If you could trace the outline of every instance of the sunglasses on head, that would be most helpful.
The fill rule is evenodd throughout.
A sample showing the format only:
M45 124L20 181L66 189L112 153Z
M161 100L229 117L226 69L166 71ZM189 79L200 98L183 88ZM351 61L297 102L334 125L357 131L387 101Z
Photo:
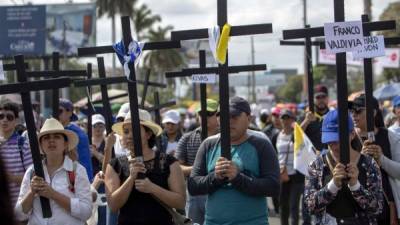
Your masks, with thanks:
M5 118L9 121L13 121L15 118L16 117L12 114L0 114L0 120L3 120Z
M364 108L360 108L362 107L358 108L354 108L350 109L350 112L356 114L360 114L366 109Z

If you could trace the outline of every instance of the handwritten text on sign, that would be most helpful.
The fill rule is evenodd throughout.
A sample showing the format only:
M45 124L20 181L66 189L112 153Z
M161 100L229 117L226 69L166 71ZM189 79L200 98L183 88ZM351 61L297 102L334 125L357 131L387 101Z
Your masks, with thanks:
M5 77L3 67L3 62L4 61L0 60L0 80L5 80Z
M376 57L385 56L384 36L382 35L378 35L380 36L372 36L364 37L363 47L362 50L357 51L353 52L353 57L356 58L372 58Z
M193 75L192 76L192 82L195 83L216 83L216 75L214 74L195 74Z
M344 22L328 23L324 24L324 30L326 49L328 53L335 53L352 52L362 50L363 44L363 36L362 21L352 21L350 22Z

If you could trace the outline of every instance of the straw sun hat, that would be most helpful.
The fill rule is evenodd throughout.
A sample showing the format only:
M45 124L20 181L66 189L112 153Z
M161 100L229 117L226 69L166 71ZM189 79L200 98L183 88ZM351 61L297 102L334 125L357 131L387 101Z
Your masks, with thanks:
M162 132L162 128L158 125L152 121L151 116L146 110L139 109L139 116L140 124L148 128L152 131L155 136L159 136ZM122 136L123 134L123 125L126 124L130 124L131 122L131 114L132 113L128 112L125 117L123 122L121 122L117 123L112 126L113 131Z
M79 141L78 136L72 131L64 129L63 125L57 120L53 118L51 118L46 120L38 135L38 139L39 139L45 135L58 133L63 134L67 137L68 141L68 150L70 150L74 149L77 145Z

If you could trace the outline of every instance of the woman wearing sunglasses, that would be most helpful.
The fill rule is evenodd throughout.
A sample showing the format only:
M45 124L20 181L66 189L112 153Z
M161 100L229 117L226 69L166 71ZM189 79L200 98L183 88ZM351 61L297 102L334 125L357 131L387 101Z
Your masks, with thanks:
M355 131L363 144L362 153L372 156L377 162L379 164L382 176L382 182L384 197L383 211L378 217L378 224L383 225L397 225L400 213L400 180L400 137L390 130L385 128L381 110L379 108L379 102L373 97L374 123L374 142L369 141L368 139L365 102L365 94L361 94L348 104L355 126Z

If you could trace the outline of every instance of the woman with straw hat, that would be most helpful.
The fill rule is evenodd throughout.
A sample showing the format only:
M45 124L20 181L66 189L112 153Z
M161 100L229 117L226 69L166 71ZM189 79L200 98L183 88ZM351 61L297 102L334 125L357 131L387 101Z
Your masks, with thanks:
M172 225L173 223L171 216L163 205L173 208L183 209L185 205L185 188L183 172L181 170L179 164L173 156L169 156L154 148L156 137L160 135L162 131L161 127L153 122L149 113L144 110L139 110L139 115L141 131L142 150L143 154L144 162L139 162L135 160L133 139L130 114L129 112L123 122L118 123L113 126L113 130L122 137L122 143L129 151L131 157L123 156L113 159L107 167L105 177L106 190L109 207L116 213L119 209L118 225L129 225L133 224L138 225ZM138 173L145 173L146 179L137 179Z
M17 204L15 208L16 215L19 220L28 220L28 225L45 224L83 225L90 216L92 211L90 184L84 167L78 163L71 160L66 154L75 148L78 142L78 138L75 133L64 129L63 125L55 119L51 118L46 120L38 136L40 149L44 154L43 166L45 179L34 175L33 167L29 167L24 176ZM50 199L50 205L52 213L52 217L48 218L43 218L41 209L40 196Z

